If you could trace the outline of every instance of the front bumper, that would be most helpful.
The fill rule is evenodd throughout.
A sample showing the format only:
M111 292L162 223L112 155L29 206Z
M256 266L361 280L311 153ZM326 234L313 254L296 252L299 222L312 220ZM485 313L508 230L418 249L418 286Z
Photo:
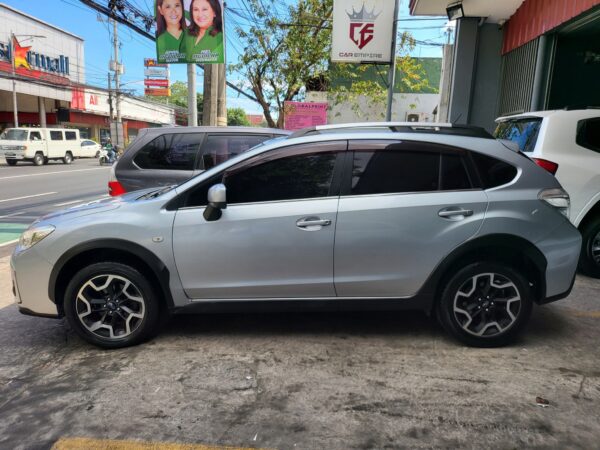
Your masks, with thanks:
M48 296L48 287L52 265L42 258L36 251L35 246L29 249L19 253L13 253L10 262L12 279L16 305L22 313L30 315L37 315L45 317L59 317L58 309Z
M23 151L1 151L0 153L0 157L2 157L2 155L5 159L12 160L22 160L26 159L25 155Z

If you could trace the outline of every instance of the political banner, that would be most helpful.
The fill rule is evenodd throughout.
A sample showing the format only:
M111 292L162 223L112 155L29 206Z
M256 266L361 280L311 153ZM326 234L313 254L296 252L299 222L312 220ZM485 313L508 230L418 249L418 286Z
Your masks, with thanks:
M334 0L331 61L336 62L369 63L380 63L387 64L391 63L391 46L393 35L393 25L395 2L390 0Z
M155 0L156 42L158 64L174 63L209 64L224 63L224 50L225 52L222 0Z
M327 122L327 113L328 103L316 102L300 102L284 101L284 128L287 130L296 130L312 126L321 125L325 125Z

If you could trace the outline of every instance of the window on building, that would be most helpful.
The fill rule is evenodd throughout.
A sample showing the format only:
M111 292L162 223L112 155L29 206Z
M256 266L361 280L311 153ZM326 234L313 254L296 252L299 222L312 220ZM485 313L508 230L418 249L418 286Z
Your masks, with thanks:
M50 139L53 140L63 140L63 132L61 131L50 131Z

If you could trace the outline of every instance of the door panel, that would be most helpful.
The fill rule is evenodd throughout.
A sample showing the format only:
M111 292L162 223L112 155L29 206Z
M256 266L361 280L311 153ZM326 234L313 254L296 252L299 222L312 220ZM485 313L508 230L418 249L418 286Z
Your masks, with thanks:
M202 216L203 208L180 209L176 215L173 233L173 248L178 271L185 290L188 296L195 299L228 298L258 298L281 297L293 298L314 297L334 297L333 276L333 244L338 197L332 198L230 205L224 210L221 219L209 223ZM301 219L316 219L330 221L330 225L309 225L301 228L296 223Z
M335 270L334 279L337 295L346 297L402 297L416 294L427 278L444 257L459 245L475 235L481 226L487 206L487 197L484 191L463 191L403 194L392 194L346 197L340 198L335 245ZM440 216L440 212L453 209L471 211L462 215Z

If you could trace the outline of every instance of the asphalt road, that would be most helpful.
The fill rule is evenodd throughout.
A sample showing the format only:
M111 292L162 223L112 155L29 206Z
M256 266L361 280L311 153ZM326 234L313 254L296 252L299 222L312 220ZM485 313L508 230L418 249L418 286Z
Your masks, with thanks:
M107 195L107 185L110 169L109 165L100 167L96 159L82 159L74 161L70 166L57 162L51 162L47 165L38 167L28 163L21 163L13 167L7 166L3 160L0 164L0 257L10 254L16 244L12 243L27 226L39 217L54 211L69 207Z

